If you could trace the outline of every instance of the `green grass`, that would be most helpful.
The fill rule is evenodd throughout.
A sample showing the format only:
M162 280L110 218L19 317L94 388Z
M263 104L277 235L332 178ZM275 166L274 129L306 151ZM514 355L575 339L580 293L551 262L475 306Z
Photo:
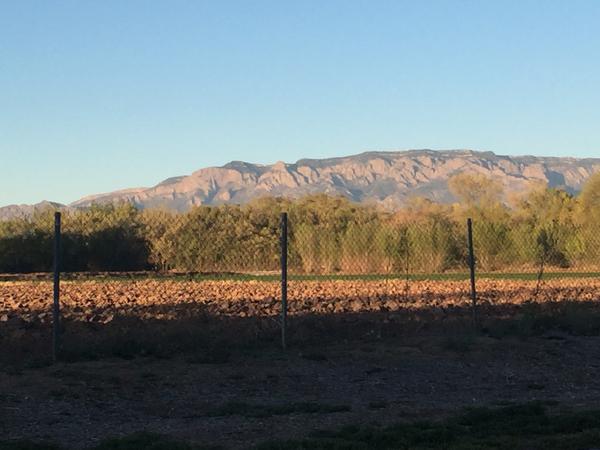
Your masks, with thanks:
M73 282L93 281L100 282L133 282L145 280L166 281L247 281L280 282L280 275L272 273L266 274L225 273L215 274L193 274L189 275L169 274L138 273L126 275L109 275L105 276L91 275L89 277L73 278L68 274L63 274L63 280ZM311 274L288 274L288 281L326 281L330 280L365 281L399 280L420 281L463 281L469 279L469 273L465 272L432 273L428 274L380 274L327 274L323 275ZM514 280L521 281L537 281L538 274L534 272L482 272L477 274L478 279ZM565 272L546 272L543 276L543 280L562 279L575 279L600 278L600 272ZM32 282L48 281L51 279L36 279L26 280ZM0 278L0 283L10 280Z
M411 274L407 276L404 274L367 274L345 275L340 274L322 275L289 275L288 280L307 281L344 280L358 280L371 281L394 280L425 281L464 281L470 278L469 273L449 273ZM477 273L477 279L519 280L522 281L536 281L538 276L537 273L528 272L516 273L485 272L481 273ZM543 280L569 278L575 279L590 278L600 278L600 272L548 272L543 275Z

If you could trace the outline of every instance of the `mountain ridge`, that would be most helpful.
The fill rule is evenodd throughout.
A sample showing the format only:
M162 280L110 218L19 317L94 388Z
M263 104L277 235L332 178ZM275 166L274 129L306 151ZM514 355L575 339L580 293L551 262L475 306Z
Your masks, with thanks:
M140 209L160 207L182 212L199 205L242 204L263 196L277 196L298 197L309 194L322 193L345 196L354 201L376 203L390 209L401 207L410 197L421 196L445 203L454 201L446 183L452 176L462 172L479 173L495 179L502 184L507 194L525 191L534 183L542 183L576 193L593 173L600 171L600 158L588 158L498 155L492 152L465 149L449 150L422 149L397 151L369 151L354 155L320 159L303 158L293 163L256 164L242 161L232 161L222 166L202 168L187 175L170 177L151 187L132 188L87 196L69 204L67 208L83 208L95 203L130 202ZM33 205L11 205L0 209L0 218L16 214L26 214L36 210ZM54 204L56 208L66 206Z

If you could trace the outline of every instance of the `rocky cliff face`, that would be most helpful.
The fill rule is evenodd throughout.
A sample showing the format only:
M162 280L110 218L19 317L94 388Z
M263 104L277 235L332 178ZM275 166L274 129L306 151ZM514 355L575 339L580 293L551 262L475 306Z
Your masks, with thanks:
M370 152L348 157L325 159L304 159L292 164L278 162L272 165L261 165L235 161L224 166L201 169L188 176L170 178L153 187L130 189L86 197L73 203L70 207L86 207L93 203L128 201L141 208L160 207L183 211L198 205L215 205L229 203L244 203L262 196L281 196L298 197L309 194L322 193L345 196L357 202L376 202L388 208L400 207L410 196L421 196L443 203L454 200L448 189L448 179L461 172L478 173L491 177L502 183L507 194L525 191L531 184L540 182L576 193L591 174L600 170L600 159L551 158L527 156L519 157L502 156L491 153L466 150L442 151L412 150L399 152Z
M120 191L82 199L70 205L77 207L86 206L94 202L130 201L142 208L160 206L182 211L196 205L212 205L228 203L244 203L261 196L282 196L297 197L314 193L324 193L342 195L358 202L373 201L390 208L401 206L410 196L423 196L441 202L453 201L446 182L454 175L461 172L480 173L496 179L503 184L508 194L526 190L532 183L542 182L554 187L561 187L571 192L577 192L589 176L600 169L600 159L548 158L526 156L522 157L499 156L489 152L416 150L403 152L370 152L348 157L316 160L305 159L292 164L278 162L272 165L260 165L235 161L220 167L201 169L188 176L171 178L151 188Z
M24 218L33 216L37 212L41 212L45 210L54 210L67 208L66 206L61 204L47 201L43 201L34 205L11 205L3 207L0 207L0 220L3 220L15 218Z

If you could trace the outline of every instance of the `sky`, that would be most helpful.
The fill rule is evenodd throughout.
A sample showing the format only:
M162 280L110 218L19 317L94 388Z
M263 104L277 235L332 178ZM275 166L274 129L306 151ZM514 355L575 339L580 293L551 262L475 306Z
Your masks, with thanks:
M163 179L235 160L263 163L348 155L373 150L468 148L512 155L600 157L600 0L439 1L317 0L284 1L78 0L0 0L0 205L38 202L44 199L68 203L83 196L123 188L154 185Z

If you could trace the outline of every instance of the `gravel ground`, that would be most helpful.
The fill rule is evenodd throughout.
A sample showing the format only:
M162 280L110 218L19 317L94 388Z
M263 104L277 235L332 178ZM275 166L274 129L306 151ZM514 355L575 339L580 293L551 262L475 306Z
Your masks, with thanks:
M148 358L120 359L70 363L32 369L8 369L0 372L0 440L20 438L51 441L75 448L86 448L105 438L147 430L201 443L219 444L231 449L246 448L265 440L303 437L315 429L331 429L350 424L386 424L419 418L443 417L467 406L491 406L536 400L551 401L559 407L596 408L600 399L600 337L574 337L559 333L549 333L543 336L527 339L478 337L464 340L438 336L407 337L387 340L368 340L327 346L292 348L285 352L268 350L232 354L228 361L218 364L195 364L178 357L167 359ZM307 401L321 411L309 412L304 405Z

